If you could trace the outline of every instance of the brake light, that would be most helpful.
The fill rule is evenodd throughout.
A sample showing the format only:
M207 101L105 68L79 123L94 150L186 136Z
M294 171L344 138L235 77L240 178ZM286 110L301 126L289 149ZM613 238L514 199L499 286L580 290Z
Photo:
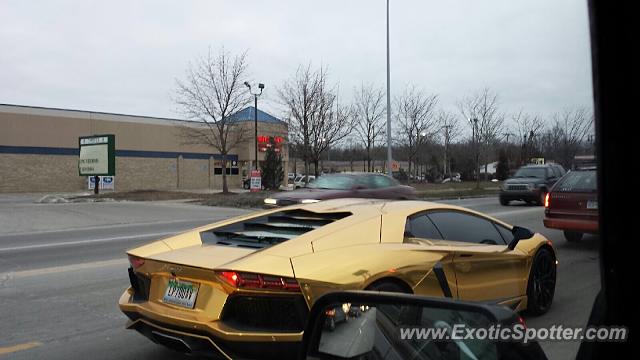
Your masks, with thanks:
M136 269L142 266L145 262L146 261L142 258L136 256L130 255L128 255L128 258L131 265L134 269Z
M545 208L549 208L550 202L550 193L546 193L544 202L544 206Z
M325 315L331 317L335 316L335 309L329 309L325 311Z
M300 287L297 281L292 278L250 273L230 271L217 271L218 276L228 284L236 288L243 289L276 290L281 290L298 292L300 291Z

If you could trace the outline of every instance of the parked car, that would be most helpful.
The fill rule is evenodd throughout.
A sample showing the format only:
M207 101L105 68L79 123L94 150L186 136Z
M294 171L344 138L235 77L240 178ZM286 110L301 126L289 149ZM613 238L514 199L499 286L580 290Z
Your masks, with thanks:
M506 206L510 201L517 200L525 201L528 203L536 203L543 206L545 200L545 196L558 179L560 179L565 173L564 168L558 164L546 164L542 165L527 165L519 168L513 176L505 181L501 189L499 197L500 204Z
M442 180L442 183L455 182L461 182L461 174L456 172L457 173L452 173L451 172L450 177L447 177Z
M587 170L577 170L571 171L559 180L547 195L545 202L545 216L544 223L545 227L563 230L565 238L569 241L578 241L582 238L584 233L597 233L599 228L597 182L595 169L589 169Z
M342 173L336 174L323 175L308 185L306 189L297 190L275 194L273 197L265 199L264 203L266 207L285 206L300 203L311 203L329 199L342 198L367 198L390 199L411 199L415 198L415 189L410 186L402 185L396 180L386 175L378 173Z
M303 188L307 186L306 179L308 176L308 184L310 184L314 182L316 178L315 175L307 175L309 176L303 175L301 175L294 179L294 188L296 189Z

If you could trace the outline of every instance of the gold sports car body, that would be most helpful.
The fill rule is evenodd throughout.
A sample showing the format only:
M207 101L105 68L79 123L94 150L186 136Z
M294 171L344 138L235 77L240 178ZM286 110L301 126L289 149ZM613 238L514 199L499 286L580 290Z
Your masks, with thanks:
M553 299L557 263L552 243L540 234L529 234L529 239L515 241L511 225L469 209L432 202L355 199L337 199L317 203L293 206L262 211L205 226L128 251L130 286L119 299L119 307L130 319L127 327L138 331L157 343L182 351L197 354L205 353L223 358L246 357L282 357L284 351L295 352L302 335L308 310L317 298L328 292L339 290L360 290L397 291L437 297L447 296L467 300L504 304L516 310L540 314L547 311Z

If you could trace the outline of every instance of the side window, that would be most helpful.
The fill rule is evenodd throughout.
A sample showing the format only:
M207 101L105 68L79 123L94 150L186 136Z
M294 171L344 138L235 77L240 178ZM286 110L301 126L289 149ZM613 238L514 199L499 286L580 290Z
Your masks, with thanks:
M378 175L374 175L376 176L373 176L374 187L377 188L383 188L393 186L394 184L390 179L384 176Z
M480 243L494 245L502 245L506 243L492 222L477 216L456 211L436 211L428 214L429 217L433 222L444 238L446 240L474 243Z
M361 176L356 179L357 185L364 187L366 189L370 189L375 187L373 176L368 175L366 176Z
M442 237L440 233L433 223L426 214L422 214L408 218L405 227L405 235L407 236L419 238L440 240Z
M560 169L556 166L552 166L551 168L555 177L558 178L560 178L562 175Z

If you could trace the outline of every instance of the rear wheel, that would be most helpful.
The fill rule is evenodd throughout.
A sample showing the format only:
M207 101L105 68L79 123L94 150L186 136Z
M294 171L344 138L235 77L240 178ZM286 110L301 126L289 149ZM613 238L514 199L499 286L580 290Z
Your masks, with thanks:
M500 198L499 201L502 206L508 206L510 202L509 200L502 198Z
M564 236L567 241L572 242L577 242L581 240L583 236L583 233L570 231L564 231Z
M550 249L542 248L535 254L529 277L527 289L527 295L528 301L527 312L533 315L542 315L548 311L552 303L555 291L556 277L556 271L555 258Z

